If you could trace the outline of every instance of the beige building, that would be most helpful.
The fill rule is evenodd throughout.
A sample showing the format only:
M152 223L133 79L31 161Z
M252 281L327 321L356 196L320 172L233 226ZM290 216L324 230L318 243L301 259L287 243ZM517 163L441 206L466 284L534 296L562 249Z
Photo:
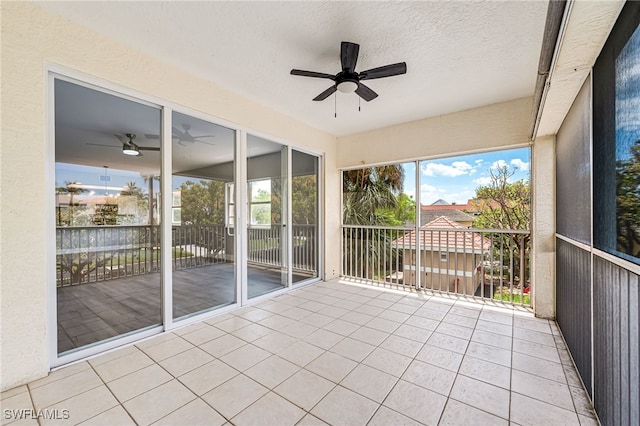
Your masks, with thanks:
M418 239L415 231L406 234L392 243L394 248L402 250L404 263L403 270L404 284L416 285L416 269L421 271L420 283L423 288L473 295L480 284L482 277L479 270L484 254L490 249L490 241L477 232L468 231L464 226L443 216L441 216L421 227ZM416 265L418 240L421 254L419 265Z

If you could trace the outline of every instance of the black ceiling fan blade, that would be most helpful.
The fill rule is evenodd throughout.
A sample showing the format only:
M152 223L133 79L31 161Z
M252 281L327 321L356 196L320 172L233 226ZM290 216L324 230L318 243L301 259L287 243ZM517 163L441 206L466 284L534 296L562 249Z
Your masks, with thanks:
M320 101L324 100L332 94L337 91L336 85L332 86L323 92L313 99L313 101Z
M101 144L91 143L86 143L86 145L97 146L107 147L112 148L116 148L121 149L121 147L114 145Z
M355 92L363 99L368 102L378 97L378 94L371 89L367 86L361 83L358 83L358 87Z
M335 76L330 74L323 73L311 71L300 70L296 69L292 69L290 73L292 75L303 76L307 77L322 78L328 79L335 80Z
M147 147L137 146L138 150L155 151L160 151L160 148L158 147Z
M407 72L406 62L402 62L400 63L392 64L364 71L359 74L360 80L368 80L381 78L404 74Z
M350 72L354 72L358 57L359 49L359 45L355 43L347 42L342 41L341 46L341 63L343 71L349 70Z

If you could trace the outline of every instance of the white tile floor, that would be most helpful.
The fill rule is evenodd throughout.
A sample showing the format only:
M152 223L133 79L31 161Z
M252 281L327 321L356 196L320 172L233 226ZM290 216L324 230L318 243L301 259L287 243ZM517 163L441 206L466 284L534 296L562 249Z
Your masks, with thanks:
M534 318L530 313L449 298L335 282L316 284L112 352L53 372L47 377L2 393L2 424L38 424L33 414L55 415L69 419L39 419L39 424L135 425L319 425L512 424L559 425L598 424L554 322ZM22 421L8 414L20 409L35 410L23 413Z

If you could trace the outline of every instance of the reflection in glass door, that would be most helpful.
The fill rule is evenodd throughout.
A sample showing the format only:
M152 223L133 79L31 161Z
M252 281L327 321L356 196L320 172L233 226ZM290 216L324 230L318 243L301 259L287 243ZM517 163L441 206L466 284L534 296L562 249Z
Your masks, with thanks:
M287 248L288 244L287 215L287 147L249 134L247 140L247 288L247 298L254 298L288 286Z
M318 157L298 151L292 149L292 224L291 228L292 236L292 281L295 283L318 277L318 193Z
M159 245L158 179L160 175L161 159L159 138L148 138L149 134L158 135L161 128L161 112L159 108L113 95L59 79L55 79L55 202L56 270L57 354L63 354L161 324L161 287Z
M177 318L234 303L236 299L234 243L233 231L234 201L233 188L235 159L235 131L215 124L173 111L172 118L173 135L172 148L172 233L173 317Z

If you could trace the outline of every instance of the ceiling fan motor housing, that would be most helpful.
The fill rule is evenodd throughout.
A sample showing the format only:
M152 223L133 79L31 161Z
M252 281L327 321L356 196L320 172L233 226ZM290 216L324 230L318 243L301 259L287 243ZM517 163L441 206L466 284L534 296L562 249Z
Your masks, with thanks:
M358 87L359 83L359 79L357 73L344 71L337 74L336 77L336 86L339 91L343 93L351 93L355 91Z

